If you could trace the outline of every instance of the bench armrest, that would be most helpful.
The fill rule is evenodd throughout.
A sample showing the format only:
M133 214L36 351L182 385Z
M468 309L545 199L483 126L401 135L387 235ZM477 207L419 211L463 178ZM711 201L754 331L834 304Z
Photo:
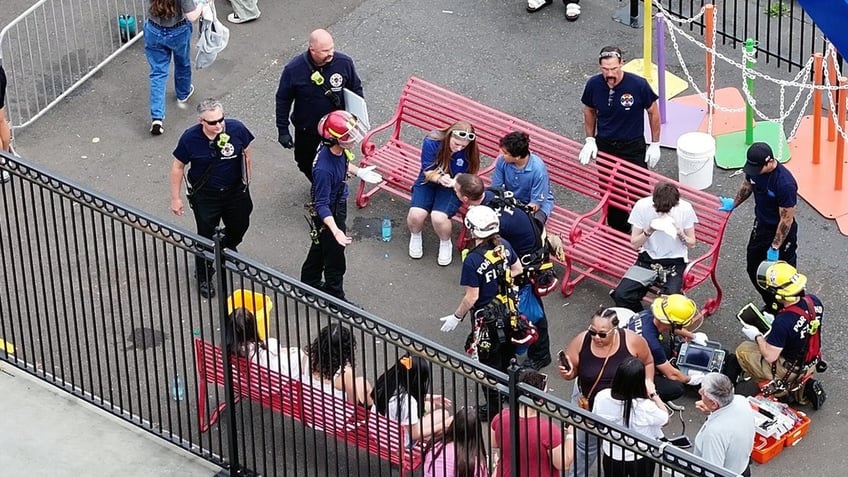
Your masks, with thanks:
M403 106L401 105L396 111L390 120L383 124L376 127L377 128L372 129L366 134L361 143L361 151L364 159L366 159L374 154L377 148L376 144L371 141L372 136L391 127L391 126L396 125L399 120Z
M569 243L574 244L579 241L583 233L580 226L583 222L589 220L589 218L599 213L608 202L610 195L610 191L607 191L601 198L596 206L589 211L575 218L569 234ZM604 220L602 216L600 220Z
M708 260L712 259L715 267L715 261L717 257L720 244L714 243L709 248L704 254L688 262L683 273L683 288L688 289L694 286L695 278L691 270L697 265Z

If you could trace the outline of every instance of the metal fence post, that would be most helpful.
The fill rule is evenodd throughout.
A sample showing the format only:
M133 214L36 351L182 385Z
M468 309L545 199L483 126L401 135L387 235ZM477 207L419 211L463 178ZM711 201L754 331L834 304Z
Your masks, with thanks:
M223 351L222 360L225 382L225 398L227 409L227 435L229 451L230 475L241 475L241 468L238 453L238 446L235 411L235 401L232 369L230 355L227 349L227 317L228 313L226 299L227 294L226 289L225 269L223 265L223 251L224 227L218 226L213 237L214 243L214 260L213 267L217 281L217 299L221 334L220 341Z
M508 399L510 412L510 437L511 460L510 464L511 470L511 475L518 476L520 475L519 441L520 437L520 422L518 394L517 386L518 382L519 367L516 359L513 358L508 369L509 381L508 387L509 391Z

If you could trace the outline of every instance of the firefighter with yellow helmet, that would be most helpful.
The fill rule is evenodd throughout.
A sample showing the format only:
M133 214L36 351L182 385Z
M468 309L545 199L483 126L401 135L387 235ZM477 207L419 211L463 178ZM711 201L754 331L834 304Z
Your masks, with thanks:
M684 384L696 386L700 384L703 375L688 376L673 366L669 360L672 354L673 335L677 335L701 344L706 344L707 336L701 332L694 333L686 329L694 322L698 314L697 306L693 300L681 294L659 295L653 302L649 310L645 310L633 316L626 327L645 338L651 351L656 372L654 379L657 394L666 402L679 398L684 394Z
M755 326L744 324L742 332L749 339L737 347L736 356L742 369L756 381L771 381L770 389L777 395L791 393L799 405L813 399L815 407L823 402L821 385L811 378L817 369L820 373L827 368L822 358L820 349L823 309L821 299L806 291L807 277L797 271L795 267L784 261L763 261L757 271L757 282L759 287L771 296L778 305L770 330L764 334Z

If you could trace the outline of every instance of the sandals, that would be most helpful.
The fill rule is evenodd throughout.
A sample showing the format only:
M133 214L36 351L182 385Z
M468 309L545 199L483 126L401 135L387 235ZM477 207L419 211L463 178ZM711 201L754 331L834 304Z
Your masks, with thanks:
M570 3L566 5L565 12L565 16L566 20L571 21L576 21L579 17L581 12L581 8L579 4L575 3Z

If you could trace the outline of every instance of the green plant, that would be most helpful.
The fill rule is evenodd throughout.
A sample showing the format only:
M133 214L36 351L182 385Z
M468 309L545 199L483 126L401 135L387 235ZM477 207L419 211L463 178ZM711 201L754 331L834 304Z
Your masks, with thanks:
M765 10L764 12L770 16L775 17L780 17L788 15L790 12L790 8L787 4L782 1L778 1L770 4Z

